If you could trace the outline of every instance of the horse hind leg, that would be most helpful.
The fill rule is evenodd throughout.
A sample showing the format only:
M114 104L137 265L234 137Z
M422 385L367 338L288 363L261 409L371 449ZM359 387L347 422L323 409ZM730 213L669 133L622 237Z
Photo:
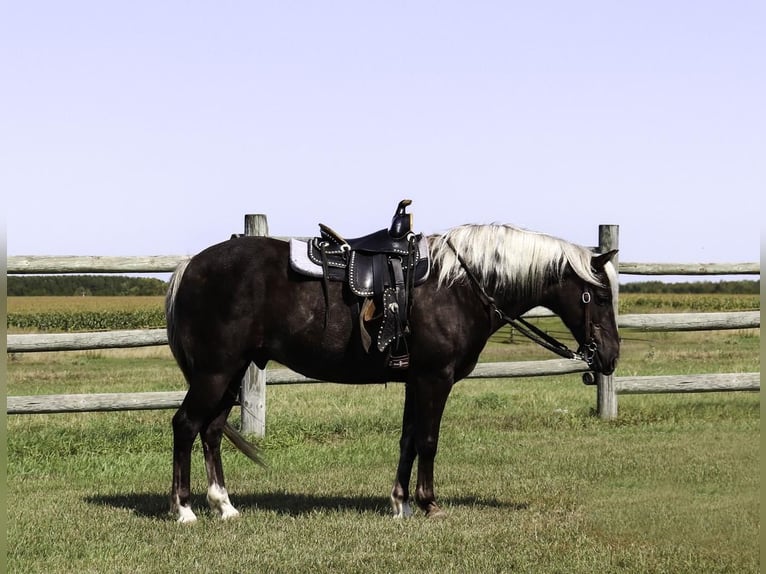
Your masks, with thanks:
M224 520L238 517L239 513L231 503L226 489L221 457L220 447L222 439L223 428L234 402L234 393L229 393L224 399L223 411L201 430L201 438L208 481L207 501L211 510Z
M181 406L173 417L173 475L171 495L171 514L175 515L179 523L194 523L197 518L191 507L191 494L190 483L192 447L197 435L201 433L209 480L208 499L214 499L217 508L222 508L227 517L233 516L236 512L230 504L226 506L228 499L223 481L223 475L220 457L220 439L223 425L236 399L235 391L229 388L230 377L214 376L193 380Z
M188 393L186 398L174 416L172 421L173 431L173 475L171 495L171 504L170 513L177 517L178 523L191 523L196 522L197 518L191 507L190 498L191 498L190 483L192 446L199 431L200 424L193 418L189 416L187 403Z

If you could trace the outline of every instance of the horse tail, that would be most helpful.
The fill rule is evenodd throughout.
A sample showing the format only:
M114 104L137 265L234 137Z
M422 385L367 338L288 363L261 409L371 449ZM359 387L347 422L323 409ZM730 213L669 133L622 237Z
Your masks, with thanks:
M250 442L238 431L227 422L226 422L223 428L224 435L233 445L252 461L264 468L267 468L267 465L262 457L258 446Z
M185 271L191 259L180 262L171 277L165 300L165 311L168 339L168 343L173 354L184 372L186 371L185 366L186 363L185 356L180 347L180 342L177 335L177 325L175 313L175 300Z

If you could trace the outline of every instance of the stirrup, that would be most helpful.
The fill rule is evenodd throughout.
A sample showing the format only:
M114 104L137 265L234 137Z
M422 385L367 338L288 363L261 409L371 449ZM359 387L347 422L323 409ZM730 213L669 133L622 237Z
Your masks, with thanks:
M409 353L406 353L402 355L390 355L388 362L388 366L393 369L402 370L409 368L410 360Z

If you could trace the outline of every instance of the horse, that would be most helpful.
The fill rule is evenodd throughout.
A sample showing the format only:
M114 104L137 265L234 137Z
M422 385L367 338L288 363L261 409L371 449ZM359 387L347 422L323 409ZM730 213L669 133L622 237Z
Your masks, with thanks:
M620 344L614 309L618 284L612 251L601 254L553 236L504 224L462 225L426 238L431 258L428 279L413 289L406 342L411 356L407 368L392 368L380 351L365 349L360 341L359 300L343 282L325 282L300 275L290 267L288 242L277 238L241 236L210 246L178 266L171 278L165 303L169 346L187 382L188 390L173 419L173 466L170 514L184 524L198 520L190 504L191 451L198 434L202 443L208 482L207 501L214 514L225 520L239 515L225 487L220 447L224 433L244 453L259 462L258 450L225 421L237 401L242 379L251 362L264 369L268 361L276 361L305 376L322 381L352 384L398 382L406 384L398 462L390 497L394 517L403 518L412 515L409 487L414 461L418 458L415 501L428 518L445 516L434 495L434 466L443 411L453 385L471 372L491 334L537 305L546 307L558 315L581 347L567 356L587 361L591 370L608 376L615 370Z

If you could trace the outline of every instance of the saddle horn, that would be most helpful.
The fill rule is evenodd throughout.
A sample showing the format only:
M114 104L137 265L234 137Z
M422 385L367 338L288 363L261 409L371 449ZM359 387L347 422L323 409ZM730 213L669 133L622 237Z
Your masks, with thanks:
M412 214L406 212L406 208L413 202L409 199L405 199L401 200L393 217L389 231L390 235L395 238L401 238L411 232L412 228Z

